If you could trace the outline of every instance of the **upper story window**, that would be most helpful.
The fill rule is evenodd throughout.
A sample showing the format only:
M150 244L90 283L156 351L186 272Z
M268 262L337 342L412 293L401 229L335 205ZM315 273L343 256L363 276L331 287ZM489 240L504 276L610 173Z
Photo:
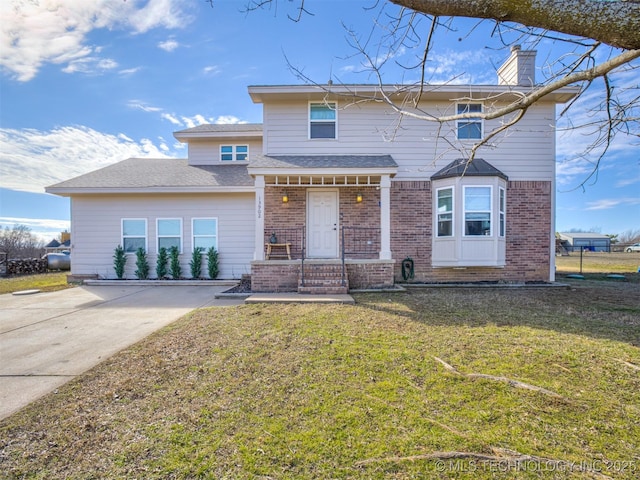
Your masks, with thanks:
M466 118L457 121L457 138L461 140L476 140L482 138L482 119L478 118ZM476 113L482 113L482 103L457 103L457 114Z
M220 157L221 161L246 161L248 158L248 145L221 145L220 150Z
M467 236L491 236L492 210L492 186L464 186L464 218L465 226L464 235Z
M447 237L453 235L453 188L445 188L437 190L437 237Z
M158 250L163 247L168 250L175 245L182 254L182 220L178 218L169 218L167 219L157 219L157 228Z
M309 139L336 139L337 105L335 102L323 102L321 103L310 103L309 110Z
M147 223L146 219L122 219L122 245L126 253L135 253L140 247L147 251Z

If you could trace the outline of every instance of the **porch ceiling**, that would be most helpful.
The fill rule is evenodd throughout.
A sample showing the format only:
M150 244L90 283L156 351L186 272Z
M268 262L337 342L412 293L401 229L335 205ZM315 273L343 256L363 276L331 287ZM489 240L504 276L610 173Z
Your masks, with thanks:
M294 156L285 155L281 156L259 156L248 165L248 173L253 176L265 176L265 185L308 186L342 186L379 185L383 176L395 176L398 166L390 155L316 155Z
M381 182L381 175L360 175L356 174L348 175L337 175L333 173L328 174L306 175L265 175L265 186L286 186L294 187L298 186L303 187L340 186L346 187L353 186L379 186Z

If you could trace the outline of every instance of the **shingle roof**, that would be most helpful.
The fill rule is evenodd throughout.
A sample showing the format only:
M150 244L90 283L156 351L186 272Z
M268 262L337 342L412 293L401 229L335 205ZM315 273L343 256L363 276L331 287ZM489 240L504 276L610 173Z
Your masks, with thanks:
M394 168L398 166L390 155L316 155L298 156L294 155L268 156L260 155L250 162L250 167L263 168Z
M468 159L460 158L455 160L431 176L431 180L435 180L461 176L484 176L498 176L508 181L508 177L504 173L494 167L486 161L479 158L474 158L469 164Z
M60 242L59 242L55 239L54 239L48 243L44 248L57 248L61 246Z
M77 191L89 191L94 190L107 191L111 189L116 190L141 191L152 189L158 191L166 190L211 191L221 187L253 187L255 181L248 175L246 164L242 165L229 164L196 166L188 165L187 159L149 159L131 158L112 165L71 179L48 187L47 191L53 193L63 193L70 190Z
M204 124L194 127L174 132L174 135L197 133L223 133L246 132L262 132L263 128L262 124L248 123L246 124Z

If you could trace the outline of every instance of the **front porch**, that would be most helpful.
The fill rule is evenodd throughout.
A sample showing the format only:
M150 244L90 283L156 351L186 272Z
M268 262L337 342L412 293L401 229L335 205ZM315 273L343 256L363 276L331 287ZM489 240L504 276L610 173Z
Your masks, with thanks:
M345 293L350 289L389 287L393 285L394 262L391 256L390 194L391 178L398 167L390 156L265 156L257 159L249 168L249 173L255 178L256 204L255 256L251 266L252 290L259 292Z
M393 276L395 261L391 259L380 259L381 232L379 227L351 226L345 223L366 224L367 220L351 212L346 208L341 208L340 219L341 227L336 227L339 254L338 258L310 258L306 255L308 242L306 226L282 228L273 227L265 229L263 233L263 242L265 250L265 259L253 261L251 265L252 277L252 290L256 292L295 292L311 294L345 294L351 289L390 288L394 283ZM267 198L281 195L276 189L267 195ZM369 221L377 221L377 215L368 214ZM370 203L375 203L375 192ZM350 197L343 195L345 199Z

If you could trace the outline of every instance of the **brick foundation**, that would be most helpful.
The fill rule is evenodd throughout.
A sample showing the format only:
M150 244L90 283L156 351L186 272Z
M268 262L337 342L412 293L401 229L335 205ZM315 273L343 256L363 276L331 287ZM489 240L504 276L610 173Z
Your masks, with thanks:
M359 262L347 263L346 266L350 289L362 289L377 288L392 287L394 283L394 266L395 262L387 260L385 261L379 260L368 262Z
M298 290L298 280L300 272L300 261L253 261L252 266L251 283L253 292L292 292ZM369 261L353 260L345 264L350 289L361 289L391 287L394 283L393 275L395 262L391 260L373 260ZM327 261L339 265L340 261Z

